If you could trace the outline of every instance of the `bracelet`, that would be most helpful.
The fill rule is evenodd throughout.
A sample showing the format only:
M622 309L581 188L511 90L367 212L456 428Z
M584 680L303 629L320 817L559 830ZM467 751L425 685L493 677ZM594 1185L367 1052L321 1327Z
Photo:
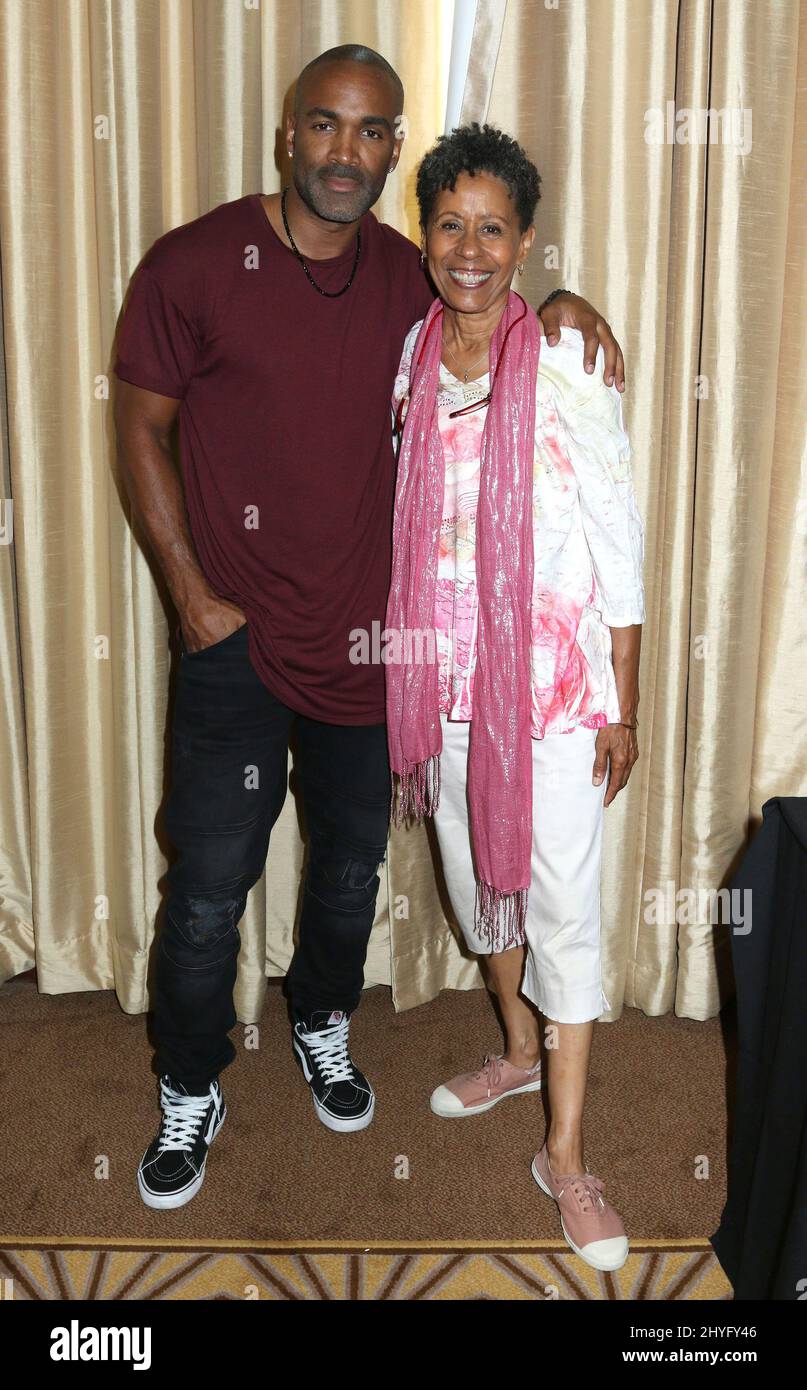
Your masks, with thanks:
M565 293L569 293L569 291L563 288L559 288L552 291L539 306L538 313L544 307L550 303L561 294Z

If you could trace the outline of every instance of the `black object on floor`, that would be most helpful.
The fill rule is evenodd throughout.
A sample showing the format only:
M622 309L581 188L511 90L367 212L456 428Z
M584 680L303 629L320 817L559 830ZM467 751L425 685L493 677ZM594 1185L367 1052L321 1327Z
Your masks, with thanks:
M719 1228L710 1241L734 1290L735 1300L797 1300L807 1295L807 798L780 797L769 799L762 807L763 821L730 882L730 890L751 890L751 929L732 927L731 944L737 992L738 1046L734 1131L730 1153L727 1198Z

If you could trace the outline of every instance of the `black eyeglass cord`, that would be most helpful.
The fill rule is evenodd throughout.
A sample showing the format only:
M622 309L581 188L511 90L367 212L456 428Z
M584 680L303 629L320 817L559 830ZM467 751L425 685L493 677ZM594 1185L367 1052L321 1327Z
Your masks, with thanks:
M361 232L359 227L357 230L356 249L354 261L349 279L343 288L335 292L329 292L322 288L315 280L295 243L290 230L286 214L285 203L287 189L284 188L281 195L281 211L284 228L292 250L302 267L310 283L322 296L334 298L341 297L350 287L353 281L358 264L361 247Z

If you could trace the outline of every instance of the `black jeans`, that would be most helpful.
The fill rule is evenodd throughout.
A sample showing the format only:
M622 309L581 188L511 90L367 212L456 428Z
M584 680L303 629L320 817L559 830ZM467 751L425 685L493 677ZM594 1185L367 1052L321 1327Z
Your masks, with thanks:
M157 946L154 1011L157 1070L200 1092L236 1055L228 1033L237 1022L232 999L240 940L239 926L249 891L264 871L271 830L286 800L289 733L296 731L295 772L301 789L309 842L299 940L285 983L292 1011L307 1014L319 1009L354 1010L360 999L367 946L380 882L377 870L386 853L390 803L390 778L385 725L342 726L323 723L295 713L271 694L255 672L248 655L247 624L224 639L196 653L181 651L172 728L172 780L165 812L166 830L178 853L168 872L169 894Z

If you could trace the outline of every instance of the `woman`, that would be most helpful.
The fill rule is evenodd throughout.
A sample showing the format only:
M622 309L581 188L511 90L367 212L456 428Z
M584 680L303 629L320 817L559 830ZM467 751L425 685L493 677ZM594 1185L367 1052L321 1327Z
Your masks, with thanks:
M602 353L592 376L583 371L579 332L564 328L554 348L541 341L540 321L509 285L533 246L540 175L517 143L493 127L474 124L441 137L419 166L417 186L424 255L439 297L406 339L393 401L401 437L396 491L392 579L385 626L396 635L387 669L387 712L395 823L432 814L452 905L469 949L485 960L506 1028L506 1052L436 1088L431 1107L441 1117L477 1115L505 1097L541 1089L539 1012L545 1016L550 1125L531 1172L542 1189L557 1201L567 1242L595 1269L618 1269L628 1256L624 1224L584 1161L582 1115L594 1020L610 1006L601 986L599 886L603 810L626 784L637 755L638 664L644 608L642 523L634 496L619 393L602 381Z

